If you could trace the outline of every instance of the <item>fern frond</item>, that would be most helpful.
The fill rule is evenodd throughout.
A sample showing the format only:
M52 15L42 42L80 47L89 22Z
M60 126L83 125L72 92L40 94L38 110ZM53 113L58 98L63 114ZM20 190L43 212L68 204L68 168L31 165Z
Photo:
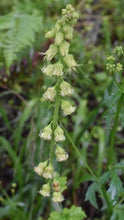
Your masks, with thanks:
M41 31L42 21L42 17L36 14L31 15L25 14L16 13L12 13L11 15L4 16L0 18L0 24L2 24L2 27L1 25L0 30L4 30L4 39L2 43L3 53L7 69L9 69L10 65L15 61L17 60L17 54L27 47L27 46L31 46L35 40L35 33Z

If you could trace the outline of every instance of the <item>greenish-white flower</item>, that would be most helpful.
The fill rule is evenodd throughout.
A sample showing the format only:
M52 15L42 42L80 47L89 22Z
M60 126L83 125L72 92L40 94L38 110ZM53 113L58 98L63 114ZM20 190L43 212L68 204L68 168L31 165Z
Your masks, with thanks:
M50 187L49 183L45 184L44 184L39 192L42 196L47 197L51 196L50 195Z
M64 96L71 96L74 92L74 91L69 83L63 80L61 84L60 85L61 95Z
M55 86L51 87L50 86L44 94L43 93L43 98L48 101L54 101L55 99L56 93Z
M118 56L119 56L123 55L124 51L122 46L118 46L114 49L114 53Z
M64 58L64 60L66 64L70 69L76 67L77 65L76 61L75 60L73 55L71 54L67 54Z
M62 128L58 125L54 132L55 140L57 142L61 142L65 140L64 132Z
M66 25L63 27L65 38L65 39L70 41L73 37L73 28L68 25Z
M60 45L63 41L64 40L64 36L62 32L57 32L56 35L55 39L55 43L56 45Z
M45 34L46 39L47 38L54 38L55 36L55 30L53 29L49 31Z
M71 105L69 101L63 100L62 100L61 104L61 108L63 112L63 113L65 116L70 115L76 110L76 107Z
M67 152L65 152L65 150L59 146L57 145L55 153L57 158L57 162L58 160L59 162L67 160L69 156Z
M39 176L43 175L44 170L47 165L48 162L46 161L40 163L39 164L37 167L34 167L34 171L39 175L41 175Z
M54 65L52 75L55 76L62 76L63 74L63 65L59 62L55 64L54 63L53 67Z
M42 71L45 75L50 77L50 75L51 77L54 69L54 65L52 64L51 64L46 67L44 67L43 66Z
M53 167L50 163L45 169L43 173L43 177L47 179L52 179L53 177L54 168Z
M51 44L49 48L46 52L45 55L46 53L46 57L45 57L47 61L51 61L55 56L58 52L58 48L55 44Z
M51 140L52 136L52 131L51 124L50 124L44 128L42 132L41 130L39 136L45 140Z
M66 56L67 55L69 51L69 47L70 45L67 41L63 41L60 45L59 47L60 49L60 53L62 56Z
M116 71L119 72L121 72L123 69L123 67L121 63L117 63L116 67Z
M54 191L52 200L55 202L61 202L65 199L64 198L61 192L55 192Z

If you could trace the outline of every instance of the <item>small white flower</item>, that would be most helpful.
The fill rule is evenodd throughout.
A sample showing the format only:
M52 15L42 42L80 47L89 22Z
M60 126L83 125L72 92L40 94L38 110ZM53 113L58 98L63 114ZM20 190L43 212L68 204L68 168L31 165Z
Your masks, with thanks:
M73 68L77 66L77 64L75 60L73 55L71 54L67 54L64 58L64 60L66 64L69 68Z
M54 101L55 99L56 93L55 86L48 88L46 92L43 94L43 98L48 101Z
M54 76L62 76L63 74L63 65L59 62L53 65L54 66L52 74Z
M56 35L55 39L55 43L56 45L60 45L63 41L64 40L64 36L62 32L57 32Z
M42 188L39 192L42 196L47 197L51 196L50 195L50 186L48 182L46 185L45 183L42 187Z
M65 37L66 40L71 40L73 37L73 28L68 25L66 25L62 28L64 29Z
M55 192L54 191L52 200L55 202L61 202L65 199L64 198L61 192Z
M53 38L55 35L55 30L53 29L49 31L45 34L46 39L47 38Z
M45 55L46 53L46 60L49 61L53 59L57 53L58 52L58 48L55 44L51 44L49 48L46 52Z
M45 169L43 173L43 177L47 179L52 179L53 178L53 174L54 170L52 165L50 163Z
M39 176L43 175L44 170L47 165L47 161L46 161L39 163L40 164L36 167L34 167L34 171L39 175L41 175Z
M76 110L76 107L71 105L70 102L63 100L62 100L61 104L61 108L63 112L63 113L65 116L70 115Z
M61 142L65 140L64 132L62 128L59 126L58 125L54 132L55 140L57 142Z
M44 128L43 131L42 130L39 134L39 136L45 140L51 140L52 136L52 133L51 124L50 124Z
M46 66L48 67L44 67L43 66L42 71L46 76L52 76L53 71L54 69L54 65L52 64L50 65Z
M57 158L57 162L58 160L59 162L67 160L69 156L67 152L65 152L65 150L57 145L57 146L55 153Z
M69 47L70 45L67 41L63 41L60 45L59 47L60 51L60 53L62 56L66 56L67 55L69 51Z
M64 96L71 96L74 92L74 91L69 83L65 81L63 81L60 85L61 95Z

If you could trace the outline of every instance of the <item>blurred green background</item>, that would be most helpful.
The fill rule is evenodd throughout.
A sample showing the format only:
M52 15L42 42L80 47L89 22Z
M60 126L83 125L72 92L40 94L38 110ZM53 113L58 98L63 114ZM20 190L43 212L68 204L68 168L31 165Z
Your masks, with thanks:
M106 168L106 157L109 128L111 125L112 115L107 109L103 104L105 94L111 86L112 78L105 70L105 55L111 54L111 50L117 45L123 45L124 39L124 28L123 24L124 20L124 0L39 0L1 0L0 3L0 147L0 191L1 195L0 200L0 220L36 220L47 219L53 208L50 201L41 197L38 192L44 180L34 173L33 168L38 163L46 158L49 152L49 144L40 139L38 135L40 129L46 126L52 117L52 112L49 104L40 100L45 90L46 86L50 85L51 81L45 78L40 69L43 65L43 56L39 56L39 51L45 52L51 43L51 40L46 40L44 36L47 31L53 27L62 10L68 3L73 5L80 15L71 46L70 51L75 57L78 64L78 73L68 78L75 89L74 101L78 107L76 113L62 120L82 154L95 171L96 169L100 175ZM88 201L85 201L85 196L89 183L90 177L81 161L76 156L69 142L65 141L65 147L71 156L67 162L55 168L63 174L68 176L68 188L65 192L63 206L68 208L73 204L80 206L84 209L87 215L87 219L106 219L104 211L95 209ZM124 123L124 116L118 129L120 133L117 139L117 152L116 159L124 157L124 152L122 146L124 141L122 131ZM102 144L102 158L98 151ZM101 200L98 198L99 207L101 207ZM100 160L104 161L101 166ZM123 217L123 211L121 217Z

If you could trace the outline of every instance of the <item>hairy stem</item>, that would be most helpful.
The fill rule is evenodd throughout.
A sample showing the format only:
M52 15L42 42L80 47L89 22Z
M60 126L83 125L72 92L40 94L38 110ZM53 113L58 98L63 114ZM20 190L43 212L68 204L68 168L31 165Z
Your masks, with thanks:
M115 141L116 131L118 123L118 120L122 104L123 100L124 94L122 93L118 101L116 112L115 119L114 118L114 123L113 127L111 131L110 138L110 146L108 156L108 167L111 163L112 165L112 158L114 154L114 145Z
M50 148L50 163L53 164L54 149L55 143L54 132L57 126L58 122L58 116L59 112L60 100L59 88L61 81L61 77L58 77L56 84L56 91L57 93L55 102L55 106L53 118L52 131L52 138Z

